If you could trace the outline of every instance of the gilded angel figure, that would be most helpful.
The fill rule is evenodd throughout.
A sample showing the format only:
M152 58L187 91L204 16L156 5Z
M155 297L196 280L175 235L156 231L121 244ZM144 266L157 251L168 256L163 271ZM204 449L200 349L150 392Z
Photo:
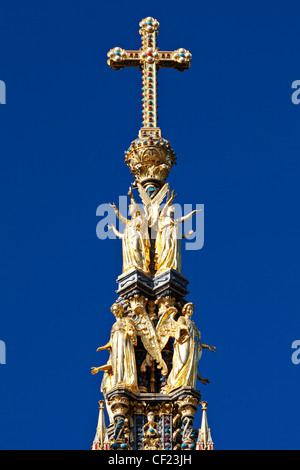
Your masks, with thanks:
M185 235L186 234L180 235L180 224L190 219L198 210L194 210L190 213L180 218L174 218L175 209L172 203L175 197L173 190L171 197L167 201L158 218L158 231L155 246L155 266L156 274L159 274L167 270L172 268L180 272L181 270L181 238L186 238L193 233L192 231Z
M173 363L171 371L168 377L166 386L162 388L162 393L167 393L179 387L188 386L195 388L197 378L204 384L210 382L206 379L202 379L198 372L199 361L202 355L203 348L207 348L211 351L215 352L215 348L211 346L202 343L199 329L191 319L195 307L193 303L189 302L182 307L182 312L177 321L173 320L176 314L176 310L173 306L165 312L160 319L156 329L157 335L160 339L161 348L164 346L170 337L174 337L174 342Z
M108 228L112 230L118 237L122 239L123 265L123 273L127 272L132 269L139 269L145 273L149 273L150 257L150 239L148 229L148 223L147 218L134 199L130 188L128 193L132 202L129 206L129 212L131 216L131 219L127 219L120 213L115 204L110 204L114 209L116 214L119 219L125 226L124 232L120 233L113 225L108 225Z
M120 304L114 303L111 308L112 313L116 316L116 321L112 327L110 339L106 345L98 348L97 351L108 349L110 352L110 356L106 365L98 367L92 367L92 375L101 371L105 371L101 386L101 390L104 395L112 388L119 385L135 390L137 390L137 372L134 347L137 345L137 338L133 320L129 317L124 316L124 307Z

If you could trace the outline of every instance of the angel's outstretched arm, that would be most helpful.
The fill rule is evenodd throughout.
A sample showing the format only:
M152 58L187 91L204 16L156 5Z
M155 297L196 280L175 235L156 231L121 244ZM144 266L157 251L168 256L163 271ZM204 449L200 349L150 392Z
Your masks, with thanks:
M110 364L106 364L106 365L98 367L92 367L91 369L91 373L94 375L98 373L100 371L107 371L111 372L112 370L112 366Z
M197 373L197 379L200 380L201 383L205 385L208 383L210 383L210 380L208 379L204 379L199 375L201 374Z
M182 239L186 239L191 236L194 232L194 230L190 230L187 234L182 234Z
M111 349L111 342L110 340L107 344L101 347L97 348L97 351L108 349Z
M125 226L128 221L119 211L114 202L113 204L109 203L111 207L113 207L114 210L117 216L121 222L122 222Z
M133 196L132 189L133 188L129 187L128 195L130 199L132 204L136 204L136 202Z
M208 349L212 352L216 352L216 348L215 346L207 345L202 343L202 348L204 349Z
M203 210L201 209L196 209L194 210L185 216L181 217L177 219L176 220L177 223L181 223L186 221L190 219L196 212L199 212Z
M108 225L108 228L113 231L118 238L123 238L123 234L122 234L116 229L114 225Z

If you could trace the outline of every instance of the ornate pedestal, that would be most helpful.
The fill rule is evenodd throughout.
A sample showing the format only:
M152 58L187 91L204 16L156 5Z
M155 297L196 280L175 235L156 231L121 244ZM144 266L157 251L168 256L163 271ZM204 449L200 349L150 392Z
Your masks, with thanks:
M173 297L178 301L182 301L189 292L187 289L188 281L185 276L173 269L170 269L158 275L150 276L137 269L134 269L128 273L120 275L117 280L118 286L118 290L116 291L122 299L127 299L131 297L135 294L143 295L150 300L155 300L159 298L168 296Z
M149 393L136 394L125 388L118 387L107 394L106 402L111 414L113 421L107 429L107 435L111 449L120 450L194 450L196 446L198 431L193 428L194 417L201 397L200 392L190 387L181 388L168 395Z
M194 416L201 398L201 393L195 387L197 377L198 363L202 353L202 346L199 330L189 318L195 307L185 300L187 280L184 276L172 269L157 276L149 276L136 269L117 278L119 298L111 309L118 319L113 328L109 345L113 349L116 334L120 334L116 346L118 350L117 359L112 353L108 365L99 369L104 371L102 388L110 421L106 431L106 448L114 450L196 450L200 432L193 427ZM114 374L123 373L124 383L114 384L110 366L117 368ZM126 321L130 332L127 341L120 343L125 340L122 332ZM122 365L120 357L122 347L127 351ZM130 374L126 376L128 364L131 364ZM133 382L131 374L136 374L136 378Z

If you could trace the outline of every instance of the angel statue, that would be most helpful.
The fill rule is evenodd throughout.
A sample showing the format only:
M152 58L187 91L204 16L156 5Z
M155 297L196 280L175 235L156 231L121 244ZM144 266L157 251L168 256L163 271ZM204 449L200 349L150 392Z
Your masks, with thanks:
M150 257L150 242L147 218L145 214L133 198L131 187L128 193L132 203L129 206L129 212L131 216L131 219L126 219L119 211L114 203L111 205L114 209L117 216L121 222L125 225L125 229L122 234L112 225L108 225L109 229L113 230L117 237L122 238L123 266L123 273L127 272L132 269L139 269L147 274L149 273Z
M198 367L199 361L202 355L202 349L207 348L211 351L215 352L215 347L201 343L200 336L200 332L193 321L190 318L195 309L194 304L190 302L183 306L182 313L176 322L174 318L177 312L176 307L170 307L160 318L156 328L156 333L160 343L160 347L163 348L171 336L175 338L172 369L168 377L166 386L162 388L161 393L167 393L179 387L188 386L195 388L197 377L204 385L210 380L204 379L198 374Z
M181 238L186 238L194 232L192 230L187 234L180 234L180 224L190 219L198 210L194 210L190 213L182 217L175 219L174 214L175 209L172 203L175 197L173 190L171 197L169 197L164 207L161 211L158 218L158 232L155 245L155 266L156 274L159 274L167 270L172 268L180 272L181 270Z
M106 345L98 348L97 351L108 349L110 352L110 356L106 365L98 367L92 367L92 374L96 374L100 371L105 371L101 386L101 390L104 396L111 389L116 386L121 385L136 391L138 390L137 383L137 373L134 347L137 343L137 338L133 320L129 317L124 316L124 309L122 305L118 303L114 303L111 308L112 313L116 316L116 321L112 327L110 339Z

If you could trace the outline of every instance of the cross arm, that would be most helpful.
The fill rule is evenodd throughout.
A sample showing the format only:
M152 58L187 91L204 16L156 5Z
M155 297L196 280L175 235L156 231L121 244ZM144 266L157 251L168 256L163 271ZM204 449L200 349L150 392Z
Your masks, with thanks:
M142 64L142 59L140 51L136 50L126 50L116 47L109 51L107 55L109 59L107 62L110 67L116 70L126 67L138 67Z
M191 63L191 58L192 56L190 52L182 48L179 49L172 52L168 51L158 51L158 58L157 63L158 67L174 68L180 71L186 70L190 67Z

